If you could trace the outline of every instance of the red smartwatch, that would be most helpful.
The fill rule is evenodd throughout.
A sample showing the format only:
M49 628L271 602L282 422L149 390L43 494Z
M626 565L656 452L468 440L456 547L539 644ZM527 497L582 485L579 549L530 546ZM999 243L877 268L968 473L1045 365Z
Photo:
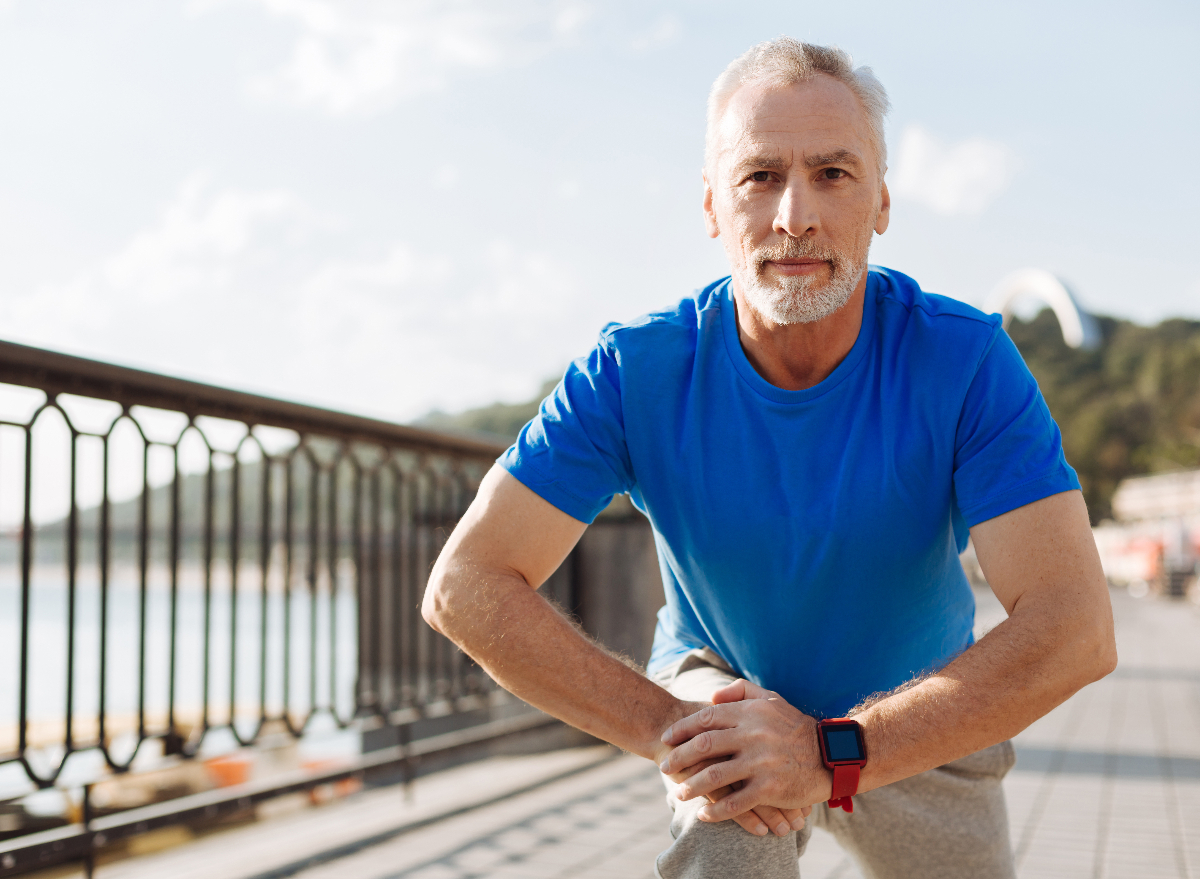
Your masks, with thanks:
M831 770L833 775L832 795L827 805L832 808L840 807L847 812L853 812L852 796L857 792L861 770L868 760L862 729L857 721L845 717L819 721L817 727L817 737L822 760L825 766Z

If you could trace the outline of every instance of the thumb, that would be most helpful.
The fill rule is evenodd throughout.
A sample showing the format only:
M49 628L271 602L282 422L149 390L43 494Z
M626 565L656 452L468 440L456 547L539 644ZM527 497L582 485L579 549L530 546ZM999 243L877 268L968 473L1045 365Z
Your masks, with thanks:
M777 694L744 679L739 679L715 691L712 696L713 705L752 699L768 699L775 698Z

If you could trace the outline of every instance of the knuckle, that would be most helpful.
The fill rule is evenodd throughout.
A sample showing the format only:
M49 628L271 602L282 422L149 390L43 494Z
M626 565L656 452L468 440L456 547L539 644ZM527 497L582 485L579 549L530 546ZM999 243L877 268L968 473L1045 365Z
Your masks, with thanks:
M711 752L713 745L711 732L704 732L695 738L694 741L696 751L701 754L707 754Z
M722 763L717 763L705 770L705 774L708 782L715 786L724 786L726 773L724 768L726 764Z
M701 726L706 727L711 727L715 721L715 709L713 706L709 706L699 711L698 719Z

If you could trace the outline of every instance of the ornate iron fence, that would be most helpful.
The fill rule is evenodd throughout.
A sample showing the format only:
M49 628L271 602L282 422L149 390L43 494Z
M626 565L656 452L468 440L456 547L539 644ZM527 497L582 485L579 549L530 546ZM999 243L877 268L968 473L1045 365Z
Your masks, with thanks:
M18 770L37 788L88 783L89 775L127 772L151 742L165 754L191 759L220 739L229 747L252 745L268 730L298 737L317 727L363 727L394 731L380 741L391 747L351 766L205 799L205 810L281 792L544 721L539 717L479 712L502 698L485 674L420 619L419 602L432 562L501 446L482 439L429 432L6 343L0 347L0 472L0 784ZM52 833L38 845L0 844L0 876L93 850L98 832L85 804L84 825ZM484 727L414 744L421 723L451 715L485 723ZM153 821L115 817L107 837L151 826ZM201 806L191 801L156 807L158 823ZM559 600L570 605L568 571L550 585Z

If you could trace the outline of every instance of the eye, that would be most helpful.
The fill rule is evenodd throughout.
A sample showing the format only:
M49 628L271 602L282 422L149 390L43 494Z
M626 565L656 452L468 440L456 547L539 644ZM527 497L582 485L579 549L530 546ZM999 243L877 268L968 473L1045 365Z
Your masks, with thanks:
M847 176L845 170L838 168L826 168L822 173L825 179L833 180L840 179Z
M763 171L758 171L750 174L750 179L756 182L768 182L770 178L769 172Z

